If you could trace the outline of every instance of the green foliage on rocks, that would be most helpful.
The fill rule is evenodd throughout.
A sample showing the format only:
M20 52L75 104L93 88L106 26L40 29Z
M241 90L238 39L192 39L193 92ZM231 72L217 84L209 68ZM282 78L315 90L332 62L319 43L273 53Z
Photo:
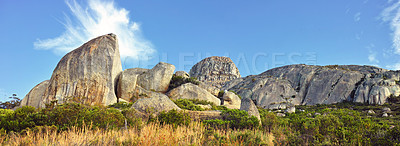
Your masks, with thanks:
M183 77L181 76L177 76L174 74L170 82L168 90L171 90L182 85L182 84L191 83L197 85L201 84L199 83L201 82L197 81L197 79L192 77L188 78Z
M195 111L204 111L205 109L199 106L194 104L192 101L193 100L185 99L178 99L173 101L176 105L182 109L185 109Z

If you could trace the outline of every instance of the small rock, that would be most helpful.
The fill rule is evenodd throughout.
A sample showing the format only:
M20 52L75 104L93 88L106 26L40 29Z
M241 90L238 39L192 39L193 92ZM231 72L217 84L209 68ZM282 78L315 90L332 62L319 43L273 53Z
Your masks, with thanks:
M321 115L321 113L316 113L313 115L318 116L316 115Z
M368 110L368 114L374 114L376 113L372 110Z
M277 116L280 117L285 117L286 115L282 113L277 113Z
M383 113L382 117L388 117L388 114L387 113Z
M381 110L386 113L391 112L391 109L387 107L385 107Z
M307 116L312 116L312 114L310 113L308 113Z
M287 109L286 110L287 113L295 113L296 108L293 106L294 107L290 107Z
M178 76L180 76L184 78L190 78L190 76L187 72L183 71L176 71L175 75Z
M388 128L391 129L396 128L394 127L396 126L392 125Z

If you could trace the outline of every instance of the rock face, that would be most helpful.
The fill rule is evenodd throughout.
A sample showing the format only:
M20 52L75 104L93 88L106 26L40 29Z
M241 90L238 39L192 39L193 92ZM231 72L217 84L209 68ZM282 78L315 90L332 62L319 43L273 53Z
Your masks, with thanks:
M21 102L20 106L32 106L36 108L37 108L41 107L41 103L43 95L47 88L49 84L49 80L47 80L40 83L31 89L31 91L25 96Z
M242 98L240 109L240 110L244 110L247 111L250 116L254 116L258 118L259 121L261 121L260 115L258 110L256 106L250 98Z
M137 100L132 106L132 108L136 109L138 111L149 114L157 114L162 111L167 111L165 112L172 110L172 109L181 110L178 106L165 95L160 93L149 91L153 93L151 94L150 94L149 98L142 98Z
M187 83L173 89L166 94L173 100L180 99L194 99L210 101L216 105L220 105L221 103L220 99L219 99L210 93L206 91L206 90L199 87L198 86L191 83Z
M358 87L355 92L354 102L366 103L373 104L383 104L386 102L387 98L391 96L391 95L398 96L400 95L400 87L396 82L394 79L388 79L384 80L383 78L376 77L378 78L372 77L372 79L371 76L364 79L366 80L361 83Z
M117 39L114 34L107 34L93 39L65 55L60 61L55 69L49 82L49 85L44 94L42 103L48 103L51 101L56 100L60 103L68 102L70 100L79 100L79 102L92 105L99 104L108 105L116 102L117 100L115 91L118 74L122 71L121 63Z
M139 75L137 81L137 85L138 85L148 90L153 90L159 92L166 92L168 89L169 84L173 75L175 68L175 66L167 63L161 62L154 67L150 70L144 73Z
M230 109L240 109L241 101L241 99L234 93L230 91L225 91L222 97L223 102L223 106L224 106Z
M225 84L225 82L241 77L239 71L236 66L229 57L220 57L214 56L212 57L206 58L196 64L191 68L190 72L190 76L196 78L200 81L210 84L219 88Z
M398 83L400 76L399 71L388 71L380 68L369 66L343 65L319 66L304 65L300 64L298 65L290 65L272 69L258 75L250 76L243 78L236 79L226 83L222 89L227 90L232 90L236 92L244 98L249 98L253 100L257 106L273 109L285 108L292 105L304 105L331 104L346 101L350 101L377 104L383 104L390 95L400 96L400 87Z
M138 68L130 68L132 69L127 69L122 72L119 77L117 91L117 97L124 100L128 101L132 101L131 100L134 95L135 89L136 89L137 77L141 74L145 73L149 70L148 69Z
M199 82L199 86L198 84L199 87L204 89L206 90L215 96L219 96L218 95L220 91L220 89L213 86L205 83L203 82Z

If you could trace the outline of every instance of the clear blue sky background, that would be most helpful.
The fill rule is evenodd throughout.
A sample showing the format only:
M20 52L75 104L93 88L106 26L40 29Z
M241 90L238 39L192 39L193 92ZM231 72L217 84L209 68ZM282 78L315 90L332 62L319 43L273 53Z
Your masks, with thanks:
M176 65L177 70L189 71L192 65L204 58L210 56L229 56L237 64L242 76L260 73L268 69L284 65L302 63L316 65L345 64L373 65L388 69L400 69L399 50L395 38L399 36L400 30L397 25L396 16L398 16L399 2L395 0L328 0L304 0L300 1L290 0L257 0L253 1L231 0L201 0L196 1L178 0L163 1L159 0L115 0L112 8L116 11L126 9L129 24L137 23L141 32L135 31L138 37L133 39L135 43L147 42L149 49L154 51L143 56L139 54L122 57L123 69L135 67L152 68L159 60ZM67 51L61 51L57 48L63 47L62 44L55 47L43 49L34 45L39 40L53 39L65 35L67 20L71 20L73 27L78 21L65 1L57 0L41 0L37 1L27 0L0 0L0 66L2 70L0 74L0 101L5 100L14 93L23 98L35 85L50 78L52 73L58 62ZM90 8L87 1L76 1L83 9ZM104 0L92 0L94 4L111 2ZM130 50L139 50L139 46ZM110 23L109 27L115 27Z

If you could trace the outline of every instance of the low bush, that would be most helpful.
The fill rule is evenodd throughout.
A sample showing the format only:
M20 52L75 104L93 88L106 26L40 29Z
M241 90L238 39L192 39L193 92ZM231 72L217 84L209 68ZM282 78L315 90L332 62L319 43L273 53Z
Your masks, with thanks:
M86 106L81 104L73 103L69 103L65 104L61 104L57 106L50 108L46 108L38 110L30 106L26 106L19 108L14 111L0 110L0 127L8 132L12 131L19 132L27 128L32 128L36 126L56 126L59 131L67 130L73 126L81 127L85 124L91 124L93 128L102 128L106 129L120 127L124 126L124 117L119 110L113 108L109 108L96 106Z
M228 127L234 129L245 129L258 128L259 124L259 122L257 118L253 116L249 116L249 115L246 111L242 110L234 109L228 109L223 111L222 110L221 117L222 115L222 120L218 119L211 120L207 120L203 121L208 125L217 128L223 128Z
M142 123L142 118L137 116L136 113L137 113L135 109L133 108L128 108L130 109L125 109L120 112L123 114L127 121L127 124L132 127L136 127L140 129L142 125L143 121Z
M205 109L199 106L194 104L191 100L187 99L178 99L173 101L176 105L182 109L185 109L195 111L204 111Z
M168 90L171 90L182 85L182 84L191 83L197 85L201 84L199 83L201 82L197 81L197 79L192 77L190 78L185 78L181 76L176 76L175 73L171 79Z
M126 109L132 107L133 103L131 102L128 103L124 102L118 102L107 106L108 108L112 108L111 107L113 108L120 109Z
M188 113L185 113L181 111L178 111L174 109L167 112L163 111L159 114L157 118L161 125L162 124L170 124L174 126L174 127L182 125L186 125L186 126L190 124L191 120L191 118Z

